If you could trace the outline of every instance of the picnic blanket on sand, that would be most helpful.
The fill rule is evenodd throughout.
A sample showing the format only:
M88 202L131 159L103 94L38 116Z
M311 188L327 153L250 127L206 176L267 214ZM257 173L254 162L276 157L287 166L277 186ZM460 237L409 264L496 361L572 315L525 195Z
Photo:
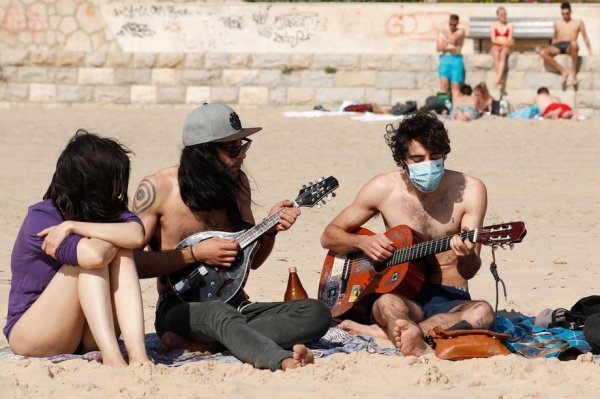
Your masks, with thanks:
M316 358L326 357L338 353L350 353L360 351L390 355L397 353L396 349L383 347L377 344L373 338L360 335L352 335L336 327L332 327L318 342L314 342L307 345L314 353ZM160 341L156 333L146 334L145 341L148 353L156 363L171 366L179 366L188 363L199 361L214 360L232 363L242 363L239 359L227 352L208 355L201 352L192 352L181 350L173 350L164 354L155 353ZM66 354L40 359L56 363L74 359L101 361L101 356L99 350L81 355ZM13 354L9 347L0 349L0 360L15 361L26 359L25 357Z
M582 332L561 328L545 328L534 326L534 318L526 316L516 317L498 317L496 327L493 331L509 334L510 337L506 343L510 350L529 358L536 357L557 357L568 348L576 348L581 353L588 352L592 349L585 340ZM322 358L338 353L349 353L361 351L378 354L391 355L401 354L395 349L379 346L373 338L362 335L352 335L336 327L332 327L320 340L307 345L315 354L315 358ZM161 339L155 334L146 334L146 347L150 355L156 363L171 366L178 366L188 363L199 361L213 360L231 363L242 363L239 359L227 352L208 355L201 352L192 352L181 350L173 350L165 354L155 353ZM99 350L81 355L66 354L40 359L56 363L74 359L101 361L101 356ZM0 348L0 360L15 361L26 359L25 357L13 354L9 347ZM600 360L600 355L595 355L594 360Z

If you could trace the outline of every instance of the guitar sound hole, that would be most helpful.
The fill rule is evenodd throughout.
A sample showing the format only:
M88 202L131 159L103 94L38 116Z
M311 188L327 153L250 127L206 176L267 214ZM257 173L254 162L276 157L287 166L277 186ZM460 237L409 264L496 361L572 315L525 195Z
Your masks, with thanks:
M378 263L374 263L373 268L377 273L379 273L385 270L387 266L385 262L376 262Z

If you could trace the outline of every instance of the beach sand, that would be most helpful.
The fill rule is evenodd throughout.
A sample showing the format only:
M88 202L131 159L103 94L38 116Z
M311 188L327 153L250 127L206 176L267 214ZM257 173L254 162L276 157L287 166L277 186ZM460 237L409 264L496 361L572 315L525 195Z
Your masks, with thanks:
M206 361L175 368L153 365L116 369L81 360L52 364L35 360L0 362L0 398L60 397L113 398L279 397L298 398L411 397L438 397L532 398L597 397L599 365L586 355L568 363L552 359L528 360L515 355L458 362L370 354L363 352L318 359L315 365L284 373L256 370L249 366ZM534 316L544 308L569 307L580 297L600 293L598 288L600 221L599 119L576 121L551 121L497 119L467 123L447 122L452 148L445 166L481 178L487 186L489 202L485 224L524 220L529 234L511 250L498 250L496 257L499 273L507 284L508 302L501 297L498 308ZM280 108L236 107L244 126L263 126L247 156L246 167L252 182L255 217L260 221L275 202L283 198L295 198L302 183L323 176L333 175L341 182L335 199L322 209L306 209L292 230L279 235L273 253L262 267L252 273L246 288L253 300L282 300L289 266L295 266L309 295L314 298L325 252L318 242L324 226L353 199L358 189L373 176L396 168L384 140L385 122L362 123L345 116L312 119L284 118ZM1 109L0 162L0 310L4 326L10 282L10 256L13 243L28 206L40 200L49 183L57 157L78 127L116 138L133 149L130 197L143 177L179 161L182 122L190 108L132 108L88 107L47 109L37 108ZM489 271L492 251L487 246L482 249L483 267L470 284L471 296L495 303L495 283ZM142 279L146 332L154 332L155 282ZM380 218L368 223L376 232L384 229ZM0 337L0 347L7 346L5 336Z

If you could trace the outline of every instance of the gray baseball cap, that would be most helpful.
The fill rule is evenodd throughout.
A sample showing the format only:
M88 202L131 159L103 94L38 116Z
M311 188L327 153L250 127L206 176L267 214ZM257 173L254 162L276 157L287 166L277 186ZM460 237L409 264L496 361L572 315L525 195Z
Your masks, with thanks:
M263 127L243 128L238 115L231 107L223 104L212 103L210 104L205 104L192 110L185 120L183 128L183 145L188 146L210 142L224 142L237 140L248 136L262 130Z

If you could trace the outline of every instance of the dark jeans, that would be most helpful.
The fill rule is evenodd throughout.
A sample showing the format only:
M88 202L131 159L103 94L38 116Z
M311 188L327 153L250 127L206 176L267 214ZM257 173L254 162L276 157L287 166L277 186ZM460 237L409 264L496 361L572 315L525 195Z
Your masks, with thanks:
M184 303L172 296L165 299L157 305L155 326L157 333L161 336L168 331L175 333L189 340L199 342L207 342L207 338L218 341L242 361L251 364L257 368L279 369L282 361L294 355L290 350L294 345L317 340L325 334L330 326L331 318L329 310L322 302L312 299L284 302L251 303L240 312L232 306L222 302L196 302Z

